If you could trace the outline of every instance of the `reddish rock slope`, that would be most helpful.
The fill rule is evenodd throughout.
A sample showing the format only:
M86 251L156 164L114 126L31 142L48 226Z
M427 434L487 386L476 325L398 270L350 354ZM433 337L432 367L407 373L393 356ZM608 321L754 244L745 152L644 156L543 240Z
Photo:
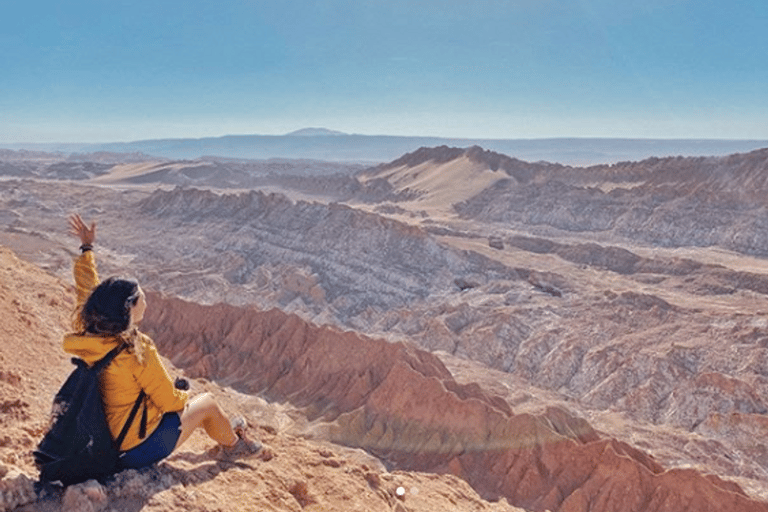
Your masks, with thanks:
M284 400L305 408L310 418L326 424L332 440L371 451L398 468L452 473L465 479L486 498L506 497L512 504L536 511L583 512L728 511L768 512L768 505L749 499L737 485L687 469L666 470L647 455L622 442L600 437L587 423L560 409L551 409L541 416L516 415L505 402L474 385L459 385L436 357L405 344L394 344L327 327L316 326L276 310L264 312L225 305L202 306L153 294L145 326L164 353L173 354L172 361L193 376L209 378L249 393L257 393L273 400Z

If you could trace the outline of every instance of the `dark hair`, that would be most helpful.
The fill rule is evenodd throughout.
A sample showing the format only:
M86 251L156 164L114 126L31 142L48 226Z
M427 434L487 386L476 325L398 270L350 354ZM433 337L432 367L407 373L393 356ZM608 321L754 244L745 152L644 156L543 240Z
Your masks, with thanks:
M93 291L83 306L80 315L83 329L86 333L117 335L128 329L130 325L130 315L131 307L137 303L139 296L139 287L138 282L132 279L127 279L111 277L100 283Z

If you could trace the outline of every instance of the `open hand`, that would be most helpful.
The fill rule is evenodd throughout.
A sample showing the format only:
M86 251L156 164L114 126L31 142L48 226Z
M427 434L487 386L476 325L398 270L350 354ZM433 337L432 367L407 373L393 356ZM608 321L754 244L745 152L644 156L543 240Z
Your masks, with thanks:
M96 235L96 223L92 221L90 227L86 224L78 214L74 214L69 217L70 231L71 234L80 238L81 243L84 245L93 245Z

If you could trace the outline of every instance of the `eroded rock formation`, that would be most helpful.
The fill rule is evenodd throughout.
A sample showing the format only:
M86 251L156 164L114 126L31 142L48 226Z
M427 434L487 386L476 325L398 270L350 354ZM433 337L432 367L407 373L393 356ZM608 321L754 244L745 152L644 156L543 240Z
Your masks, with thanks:
M142 213L164 223L176 222L202 242L198 245L192 244L185 248L181 264L199 269L211 266L211 251L218 251L220 262L213 265L226 266L223 273L237 284L255 283L270 288L260 277L257 268L277 262L303 267L322 289L324 301L317 303L308 295L302 296L308 307L319 314L328 303L342 319L355 316L369 308L391 309L428 296L456 289L455 279L469 277L483 284L496 279L516 279L516 271L479 255L466 255L441 245L431 236L414 226L338 204L328 205L301 201L293 202L283 195L254 192L243 194L222 195L197 189L176 189L172 191L157 191L139 205ZM174 290L179 294L189 296L189 292Z
M254 303L265 309L278 306L308 319L395 340L408 340L425 349L451 353L523 378L537 386L562 393L590 410L622 412L636 421L679 428L704 438L677 439L675 449L656 453L670 463L702 464L719 474L765 482L768 465L757 440L768 434L763 419L768 385L765 374L767 314L762 305L766 288L765 273L748 266L716 265L688 257L641 253L611 244L501 234L504 249L490 247L486 238L467 229L450 229L427 218L423 227L345 206L293 201L282 195L257 193L221 194L193 189L154 192L71 187L68 206L60 203L61 184L5 182L1 185L12 237L21 237L32 258L51 253L49 265L69 277L71 261L67 252L37 239L59 231L68 211L98 211L104 243L99 262L104 275L129 273L138 276L144 285L199 302ZM739 385L718 388L709 384L712 375ZM723 422L711 418L740 414L740 421ZM29 223L41 211L47 212L38 225ZM124 218L133 218L133 229L126 231Z
M153 192L144 187L111 188L91 182L1 181L0 216L7 226L0 236L20 252L68 279L74 246L64 233L66 215L77 210L100 221L100 267L103 273L136 275L144 286L203 303L257 304L263 311L276 306L319 324L326 323L394 341L406 340L446 358L449 354L479 363L481 370L469 371L462 382L479 382L495 368L494 382L483 381L486 388L525 407L525 393L515 382L552 391L547 400L566 405L612 437L639 445L666 467L690 467L735 479L754 496L768 499L767 417L768 312L765 307L768 267L763 260L717 248L707 250L693 247L665 250L661 245L709 242L731 229L742 239L763 222L764 151L724 158L674 158L587 168L529 164L481 150L424 149L384 168L398 183L374 172L359 190L361 199L383 201L373 204L361 200L333 205L332 182L299 180L308 191L315 186L323 200L256 192L230 194L192 189ZM461 219L451 209L453 183L473 184L462 188ZM27 401L8 401L14 414L28 414ZM77 163L54 168L62 172L89 169ZM505 214L486 222L477 212ZM11 174L29 164L16 158ZM9 384L16 383L19 373L9 373ZM660 242L647 233L663 234Z
M721 510L725 512L768 510L768 505L751 500L736 485L689 470L664 469L648 455L622 442L601 436L586 423L561 409L551 409L540 415L516 415L506 402L475 385L459 385L435 356L402 343L391 343L332 328L316 326L277 310L265 312L226 305L202 306L154 294L149 297L153 305L145 323L160 348L192 376L209 378L248 393L257 393L275 400L286 400L307 410L309 418L319 422L334 441L370 450L398 468L447 472L463 477L487 498L506 497L511 503L532 510L616 512Z
M748 154L717 157L651 159L641 162L577 169L542 169L537 171L535 183L519 179L505 180L455 207L462 216L486 222L499 222L509 226L532 226L559 231L609 234L616 239L626 239L665 247L696 246L706 247L715 245L754 255L768 256L768 243L765 226L768 222L765 200L767 190L768 150L759 150Z

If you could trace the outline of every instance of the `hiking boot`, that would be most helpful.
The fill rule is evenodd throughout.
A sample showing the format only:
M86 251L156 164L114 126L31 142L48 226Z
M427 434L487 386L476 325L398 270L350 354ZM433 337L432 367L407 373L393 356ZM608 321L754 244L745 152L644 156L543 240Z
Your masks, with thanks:
M218 445L209 451L210 455L223 460L230 460L235 458L247 456L259 453L262 449L262 444L258 441L248 439L246 434L247 424L244 418L238 417L230 421L233 432L238 436L236 441L232 446Z
M237 442L232 446L222 446L222 451L221 451L223 458L230 459L257 454L262 450L262 444L258 441L248 439L243 432L243 434L238 436Z
M239 437L244 434L247 428L247 423L244 417L239 416L233 419L229 422L234 433Z

